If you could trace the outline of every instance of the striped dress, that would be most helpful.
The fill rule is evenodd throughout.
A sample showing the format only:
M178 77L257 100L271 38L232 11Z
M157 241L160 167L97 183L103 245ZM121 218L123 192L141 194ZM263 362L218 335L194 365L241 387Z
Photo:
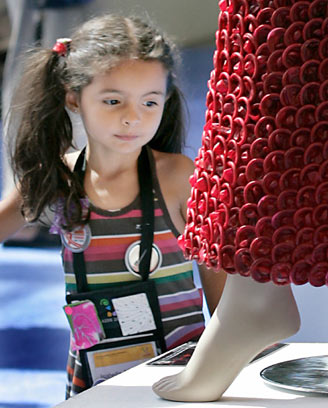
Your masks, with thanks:
M155 281L158 295L166 345L169 350L187 341L197 339L204 329L204 319L202 311L202 295L201 290L195 287L193 280L192 262L186 261L176 239L179 234L172 222L167 209L158 183L153 160L151 164L153 170L155 195L154 202L155 214L154 242L161 251L163 258L161 267L149 277ZM89 223L92 235L90 244L84 252L88 283L90 290L102 289L114 285L119 285L125 282L138 281L137 277L130 273L125 265L124 258L127 248L141 237L140 231L141 219L140 200L139 195L131 204L121 210L113 211L105 211L90 204L91 215ZM66 399L86 389L86 385L78 352L70 350L67 368L68 380ZM66 290L71 293L76 291L76 283L73 268L73 253L64 247L62 255L65 274Z

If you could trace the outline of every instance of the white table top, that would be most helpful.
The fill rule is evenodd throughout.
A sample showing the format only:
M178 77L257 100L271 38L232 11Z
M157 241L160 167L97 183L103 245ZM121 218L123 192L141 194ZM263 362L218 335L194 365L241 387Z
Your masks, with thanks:
M293 343L245 367L224 394L220 401L201 403L185 403L162 400L152 392L151 385L164 376L178 373L183 368L177 367L149 366L142 364L96 386L56 406L60 408L155 408L167 408L174 407L195 408L217 406L221 408L229 407L242 408L248 407L259 408L286 408L290 407L305 408L328 408L328 397L310 396L287 392L267 386L259 375L261 369L276 363L297 358L319 355L328 355L328 343Z

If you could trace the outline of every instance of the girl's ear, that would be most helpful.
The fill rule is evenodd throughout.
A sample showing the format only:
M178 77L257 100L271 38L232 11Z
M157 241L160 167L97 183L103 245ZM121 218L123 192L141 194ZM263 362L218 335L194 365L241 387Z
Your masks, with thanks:
M76 92L69 90L71 91L67 91L65 98L65 103L67 108L71 111L75 113L78 113L80 108L79 104L79 100L78 96Z

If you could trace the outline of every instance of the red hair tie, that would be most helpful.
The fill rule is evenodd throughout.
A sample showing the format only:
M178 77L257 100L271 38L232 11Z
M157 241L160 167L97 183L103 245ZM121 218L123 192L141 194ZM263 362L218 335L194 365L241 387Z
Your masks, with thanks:
M57 39L55 44L52 49L55 52L60 56L67 56L67 54L69 50L70 44L72 40L69 38L61 38Z

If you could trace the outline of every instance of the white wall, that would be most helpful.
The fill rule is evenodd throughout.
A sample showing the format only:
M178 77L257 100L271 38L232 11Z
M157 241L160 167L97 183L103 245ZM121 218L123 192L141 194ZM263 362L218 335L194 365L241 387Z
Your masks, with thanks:
M218 0L94 0L92 7L95 13L110 12L126 15L140 14L146 12L154 22L158 22L159 27L170 35L179 45L191 45L198 44L212 40L217 27L218 7Z

